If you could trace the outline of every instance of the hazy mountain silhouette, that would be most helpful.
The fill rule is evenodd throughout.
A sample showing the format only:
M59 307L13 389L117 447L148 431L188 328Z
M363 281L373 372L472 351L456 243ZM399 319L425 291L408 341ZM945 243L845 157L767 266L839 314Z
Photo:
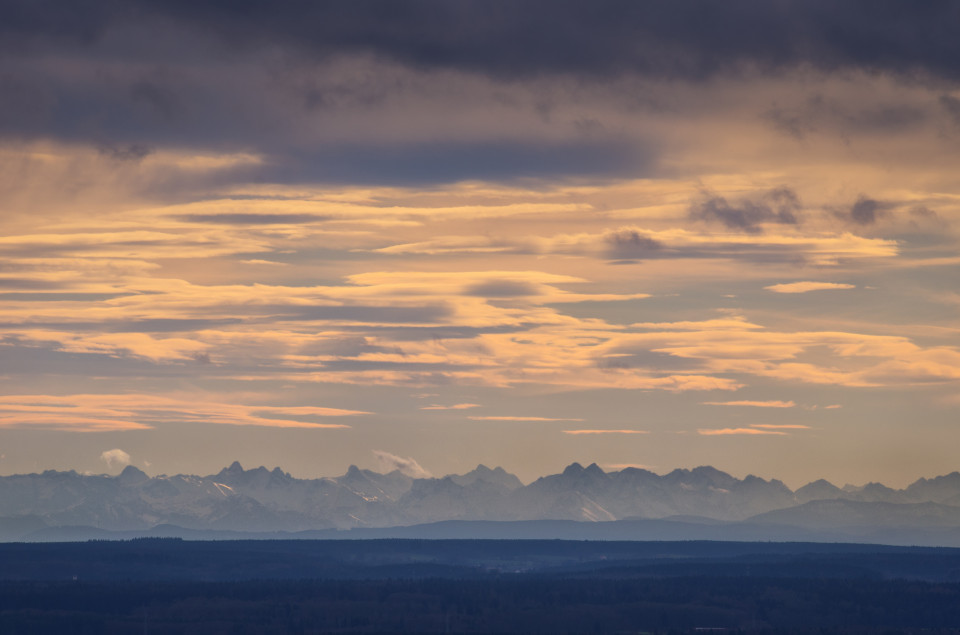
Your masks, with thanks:
M373 537L392 527L409 527L402 535L443 531L539 534L651 539L680 535L701 539L884 539L931 544L960 544L960 472L918 481L898 491L878 483L840 488L820 479L793 491L779 481L750 476L740 479L709 466L677 470L661 475L635 467L607 473L595 463L585 467L577 463L526 485L505 470L481 465L466 474L416 479L397 471L384 474L352 466L339 478L297 479L279 468L246 470L236 461L214 475L149 476L134 466L128 466L118 476L92 475L56 471L0 477L0 540L53 539L69 535L92 537L113 535L117 532L149 532L160 526L170 526L181 532L256 533L354 531ZM508 523L500 529L451 528L449 522Z

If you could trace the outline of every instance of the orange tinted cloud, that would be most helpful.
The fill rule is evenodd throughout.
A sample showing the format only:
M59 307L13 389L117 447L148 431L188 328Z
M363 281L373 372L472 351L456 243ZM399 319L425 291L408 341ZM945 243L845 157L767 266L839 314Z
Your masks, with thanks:
M480 407L480 404L466 403L461 403L448 406L432 404L432 405L419 407L422 410L457 410L470 409Z
M788 430L794 429L799 430L810 429L810 426L798 424L751 424L751 427L766 430L775 430L779 429Z
M813 291L824 290L853 289L857 287L851 284L820 282L805 281L800 282L777 284L764 287L767 290L778 293L791 294L805 293Z
M469 420L482 421L512 421L535 422L550 422L573 421L583 421L583 419L571 418L553 418L530 416L469 416Z
M697 429L698 434L708 436L744 435L784 435L787 433L776 430L761 429L754 427L745 428L743 427L735 428L709 429Z
M577 435L595 435L618 434L647 434L650 432L643 430L619 429L581 429L577 430L563 430L564 434Z
M703 402L704 405L735 406L770 408L791 408L796 406L795 402L791 401L753 401L745 400L743 401L709 402Z
M344 424L320 423L299 419L305 417L335 417L370 414L360 411L308 406L273 406L210 402L202 398L174 397L143 394L83 394L66 396L28 395L0 397L0 427L35 428L49 428L67 431L95 431L149 429L168 422L254 426L341 429L351 427Z

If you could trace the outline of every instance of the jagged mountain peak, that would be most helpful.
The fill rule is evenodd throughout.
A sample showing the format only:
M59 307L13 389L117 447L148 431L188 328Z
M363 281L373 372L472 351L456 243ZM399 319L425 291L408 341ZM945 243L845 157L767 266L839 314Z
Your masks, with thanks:
M824 479L819 479L803 486L796 490L795 495L798 502L805 503L813 500L832 499L838 498L844 494L845 491Z
M385 474L361 468L355 465L350 465L344 475L335 478L334 480L345 482L368 482L374 479L390 478L403 477L403 474L397 470Z
M134 486L149 481L150 477L145 473L143 471L132 465L127 465L120 474L116 477L121 484L127 486Z
M699 476L703 476L715 478L733 478L731 475L711 466L699 466L691 470L691 474Z
M802 489L812 487L822 488L826 487L833 488L841 492L841 488L839 488L829 481L821 478L811 482L804 486L799 489ZM798 492L801 490L797 490Z
M524 486L519 478L500 467L492 469L480 463L474 470L462 475L450 475L449 478L455 483L461 486L468 486L478 482L483 482L501 486L511 490Z
M491 468L481 463L467 474L417 480L398 471L384 474L351 465L342 477L295 479L279 467L245 470L237 460L214 476L183 475L150 477L132 465L116 476L79 474L74 471L0 477L0 517L33 514L49 525L90 524L121 529L147 527L166 522L193 526L245 530L257 527L284 530L394 526L455 519L486 520L529 520L558 519L599 521L629 518L659 519L693 515L726 522L738 521L776 509L787 509L809 501L824 501L817 509L831 509L831 499L842 510L883 509L888 505L935 503L951 514L960 507L960 472L917 481L907 489L894 490L876 482L844 491L821 478L793 492L780 481L751 475L739 479L710 466L674 470L664 475L632 467L607 473L597 464L570 463L560 474L547 475L526 486L502 467Z
M955 472L929 479L921 478L906 488L905 493L912 500L931 500L937 502L956 504L960 503L960 472Z
M608 476L596 463L592 463L588 466L584 467L578 462L574 462L565 468L561 474L541 478L537 481L544 481L562 483L571 483L577 486L588 483L598 483L606 481Z
M222 469L218 474L206 477L220 483L235 485L240 483L261 484L284 482L293 480L291 476L279 467L275 467L271 470L262 465L256 468L245 470L238 461L234 461L229 467Z
M692 485L706 485L723 488L728 488L736 484L742 482L729 474L711 466L698 466L691 470L679 468L672 471L663 477L669 481L684 483Z
M947 482L960 482L960 471L955 471L948 474L934 477L929 479L921 477L921 478L913 484L922 483Z

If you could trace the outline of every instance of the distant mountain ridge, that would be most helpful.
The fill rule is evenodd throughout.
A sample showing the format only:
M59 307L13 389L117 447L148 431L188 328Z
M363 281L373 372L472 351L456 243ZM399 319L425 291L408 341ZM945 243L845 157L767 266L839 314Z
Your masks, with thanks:
M343 476L300 480L281 470L262 467L246 470L236 462L212 475L150 476L130 465L117 476L91 475L57 471L0 477L0 540L26 539L37 532L66 527L82 527L109 532L140 532L167 525L193 531L250 532L293 532L404 527L451 521L573 521L577 522L666 521L703 528L748 522L753 527L790 527L805 531L843 531L865 536L878 529L953 532L960 538L960 472L918 481L899 491L874 482L862 487L839 487L820 479L793 491L780 481L750 476L740 479L709 466L677 470L661 475L637 467L607 472L595 464L584 467L578 463L526 485L505 470L480 465L469 473L438 478L413 478L397 470L384 474L351 466Z

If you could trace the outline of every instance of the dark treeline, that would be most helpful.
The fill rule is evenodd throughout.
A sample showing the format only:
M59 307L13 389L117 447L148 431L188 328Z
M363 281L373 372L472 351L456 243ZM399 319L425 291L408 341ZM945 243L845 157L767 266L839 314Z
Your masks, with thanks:
M228 581L274 579L373 579L439 577L462 578L488 577L493 574L535 573L581 577L701 576L706 575L768 577L906 578L937 582L960 582L960 549L817 543L747 543L708 541L660 542L528 540L315 540L184 541L167 539L139 539L128 541L93 541L85 543L0 543L0 580L79 581L165 580Z
M743 632L833 633L960 632L960 550L841 544L784 543L425 540L197 542L153 539L111 542L0 545L0 634L95 633L259 634L264 633L683 633L715 628Z
M694 632L698 629L717 628L748 632L884 633L907 632L955 632L960 625L960 585L905 581L713 577L615 580L577 580L524 576L481 580L385 580L108 583L104 582L0 583L0 632L7 634L122 633L259 633L402 632L411 633L476 632L529 633Z

